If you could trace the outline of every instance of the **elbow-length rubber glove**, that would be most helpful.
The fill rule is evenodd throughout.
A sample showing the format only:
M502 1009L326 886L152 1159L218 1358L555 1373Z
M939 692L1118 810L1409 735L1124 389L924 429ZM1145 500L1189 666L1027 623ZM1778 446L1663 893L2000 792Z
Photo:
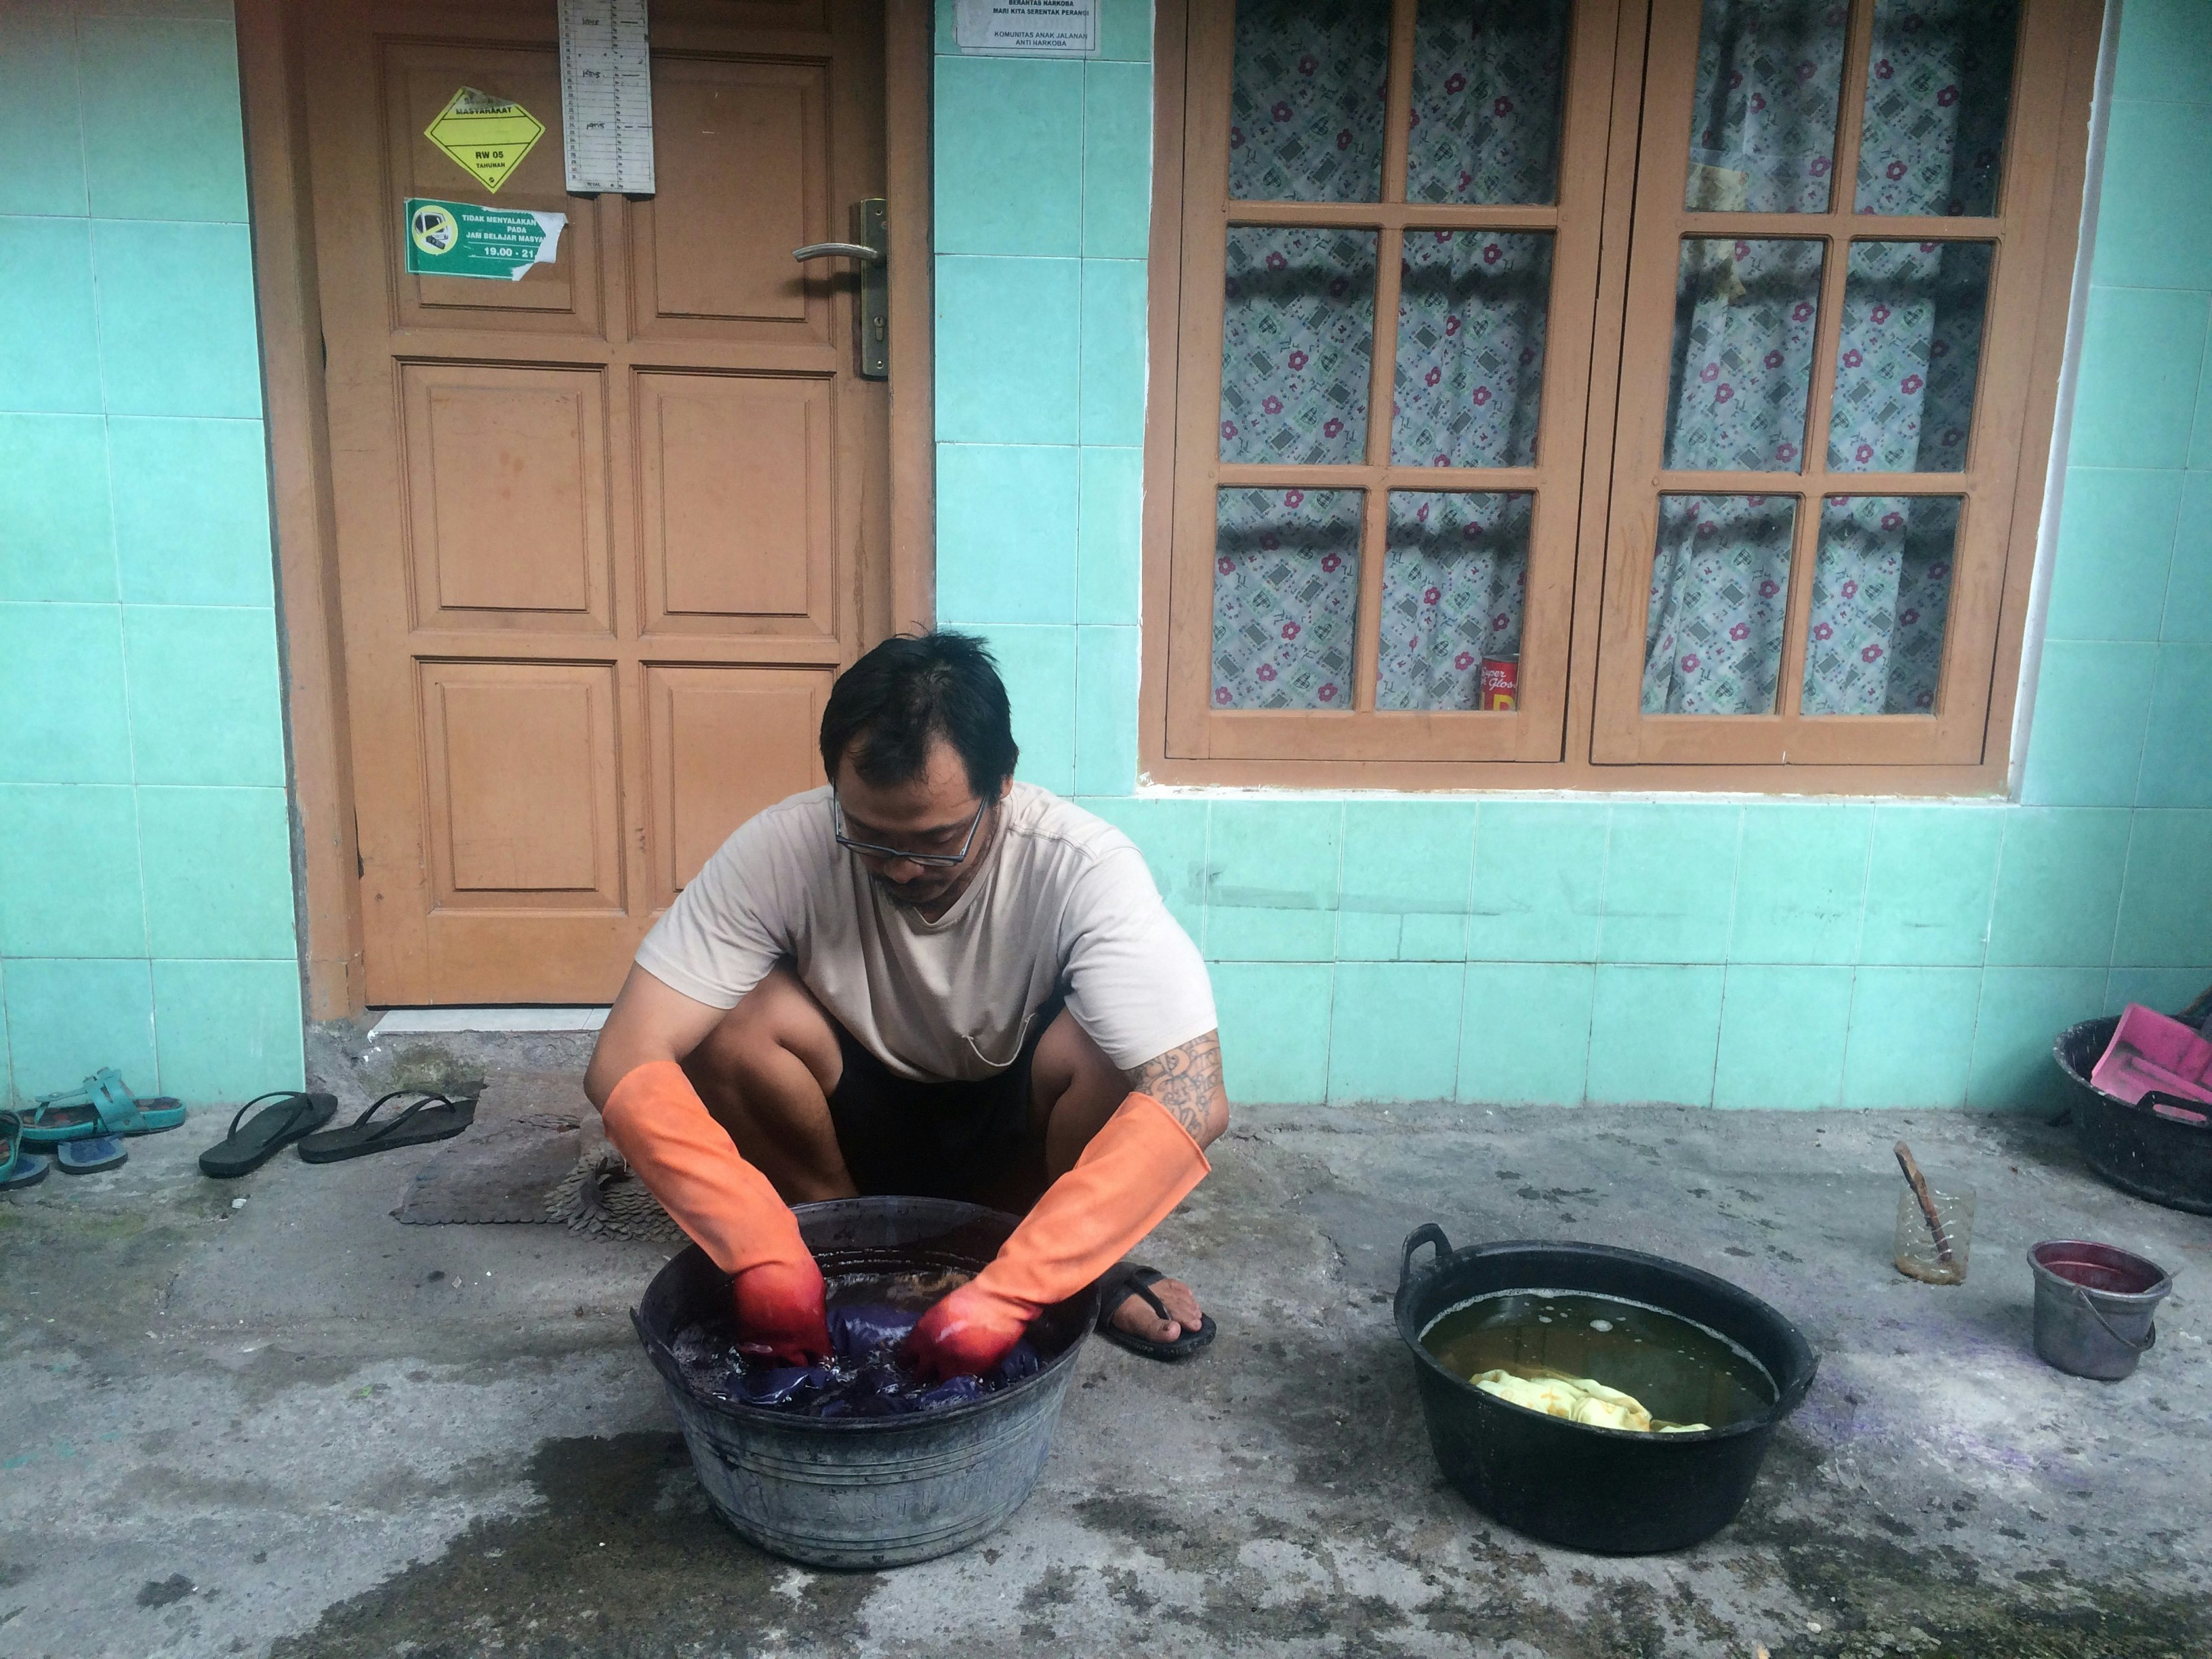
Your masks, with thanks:
M931 1380L987 1372L1006 1355L1039 1312L1092 1283L1173 1210L1210 1170L1208 1161L1193 1137L1152 1096L1132 1092L1092 1139L1071 1170L1054 1182L983 1271L929 1309L908 1338L908 1356L918 1371Z
M824 1283L818 1265L801 1238L796 1218L764 1176L743 1158L728 1133L711 1115L680 1066L674 1061L654 1061L633 1068L618 1081L601 1112L607 1135L675 1220L722 1270L730 1273L741 1349L800 1364L829 1354Z

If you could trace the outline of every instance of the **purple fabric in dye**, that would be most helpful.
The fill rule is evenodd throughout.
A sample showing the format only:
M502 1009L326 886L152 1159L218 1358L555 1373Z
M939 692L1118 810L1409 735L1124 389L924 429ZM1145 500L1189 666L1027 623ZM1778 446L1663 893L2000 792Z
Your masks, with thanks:
M711 1398L827 1419L898 1416L973 1402L1039 1372L1043 1363L1034 1347L1024 1339L985 1376L962 1376L931 1386L911 1375L899 1350L921 1316L916 1312L877 1304L854 1303L827 1310L833 1352L827 1363L801 1367L774 1364L742 1356L728 1333L696 1326L679 1334L674 1354L693 1392Z

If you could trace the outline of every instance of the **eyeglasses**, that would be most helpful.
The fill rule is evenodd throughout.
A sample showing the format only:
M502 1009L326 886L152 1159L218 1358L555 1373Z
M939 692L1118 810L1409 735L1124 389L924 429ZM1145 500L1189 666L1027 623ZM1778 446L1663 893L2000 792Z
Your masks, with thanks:
M842 805L833 793L834 838L839 846L863 856L912 863L931 867L951 867L958 866L966 860L981 818L991 803L987 799L980 804L958 852L954 854L927 854L891 848L855 840L844 834Z

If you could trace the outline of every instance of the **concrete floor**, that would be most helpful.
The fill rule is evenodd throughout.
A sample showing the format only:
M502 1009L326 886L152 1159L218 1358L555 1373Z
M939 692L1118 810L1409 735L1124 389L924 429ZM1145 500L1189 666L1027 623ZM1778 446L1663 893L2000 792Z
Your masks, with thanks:
M1038 1491L1004 1532L966 1553L885 1575L817 1575L761 1556L709 1515L624 1313L665 1253L533 1227L401 1227L387 1215L424 1151L317 1169L287 1156L240 1183L204 1182L191 1163L219 1124L132 1143L130 1166L0 1200L0 1655L550 1656L1072 1653L1596 1656L2178 1656L2212 1652L2211 1222L2128 1200L2094 1182L2057 1130L1971 1115L1435 1109L1246 1111L1199 1192L1146 1254L1200 1285L1224 1334L1201 1361L1171 1370L1089 1344ZM1776 1444L1747 1512L1711 1542L1675 1558L1604 1560L1540 1547L1486 1522L1437 1479L1388 1305L1403 1234L1433 1218L1456 1240L1558 1236L1629 1243L1720 1271L1788 1311L1825 1354L1819 1385ZM2154 1352L2130 1382L2101 1386L2046 1370L2030 1352L2027 1243L2072 1235L2138 1249L2181 1274ZM1887 1264L1900 1133L1939 1180L1972 1182L1981 1196L1970 1283L1939 1291L1901 1280ZM439 1058L324 1048L317 1064L358 1090ZM489 1056L538 1067L571 1056L551 1039Z

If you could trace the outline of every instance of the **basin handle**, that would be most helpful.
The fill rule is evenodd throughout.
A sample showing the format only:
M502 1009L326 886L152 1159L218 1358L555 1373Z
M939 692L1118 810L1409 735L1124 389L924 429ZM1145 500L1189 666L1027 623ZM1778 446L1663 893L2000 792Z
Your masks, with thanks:
M2115 1330L2084 1287L2077 1285L2074 1287L2075 1298L2090 1314L2113 1340L2139 1354L2147 1352L2154 1346L2156 1339L2155 1322L2147 1328L2146 1335L2140 1341L2129 1339Z
M1404 1242L1400 1283L1401 1290L1410 1279L1413 1269L1413 1258L1416 1250L1425 1243L1434 1247L1437 1261L1450 1257L1453 1250L1445 1234L1436 1223L1424 1223L1410 1233Z
M2137 1104L2148 1108L2160 1117L2198 1127L2205 1126L2209 1121L2207 1113L2199 1109L2204 1103L2166 1091L2150 1091L2142 1096Z

